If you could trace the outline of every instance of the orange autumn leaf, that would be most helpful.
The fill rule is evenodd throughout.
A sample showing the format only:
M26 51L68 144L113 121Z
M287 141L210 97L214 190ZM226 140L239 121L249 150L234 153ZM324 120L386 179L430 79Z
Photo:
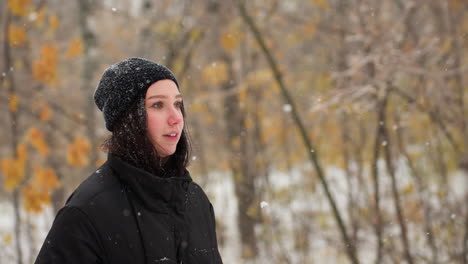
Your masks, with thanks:
M17 147L17 159L21 161L26 162L27 156L27 149L26 145L23 144L19 144Z
M19 144L17 147L16 159L3 159L0 164L1 171L4 177L4 184L7 190L10 191L16 188L20 184L23 179L25 174L27 154L27 147L23 144Z
M241 102L241 107L245 107L247 99L248 99L248 90L246 86L244 85L240 85L238 90L239 100L240 104Z
M23 205L26 211L33 213L39 213L43 210L43 205L47 205L50 204L50 196L48 192L47 191L39 190L33 186L29 185L29 186L24 187L22 191L23 195Z
M10 94L9 101L9 108L11 112L16 112L18 107L18 103L19 99L17 95L13 94L11 96Z
M34 171L35 176L34 177L33 185L38 189L44 191L49 191L57 188L60 187L60 183L57 176L55 172L52 168L41 168L37 167Z
M51 119L52 111L49 106L45 105L44 105L41 110L40 115L40 119L44 121L47 121Z
M11 46L19 46L23 44L26 40L26 32L24 28L22 27L11 24L10 24L8 28L8 34L9 42Z
M8 78L3 78L3 82L2 80L1 85L3 85L4 89L7 90L10 88L10 80L9 82Z
M309 23L309 24L304 25L303 29L303 33L307 36L310 37L314 36L317 30L317 26L313 23Z
M30 142L37 150L41 155L48 155L49 151L49 149L45 141L44 136L42 132L36 128L31 128L29 131L28 135L28 139Z
M72 40L70 44L66 53L66 56L69 58L73 58L79 56L83 53L83 42L81 38L77 38L73 40Z
M450 0L449 2L448 0L449 6L450 8L455 10L458 9L462 8L464 3L464 1L460 0Z
M313 4L323 8L328 8L329 6L328 1L326 0L312 0L312 2Z
M219 85L223 82L227 80L228 80L228 67L225 62L218 61L208 65L203 69L202 75L202 79L209 84L214 86Z
M43 82L47 84L52 84L56 82L57 78L58 49L55 45L51 44L49 45L45 45L41 47L40 58L33 62L33 75L36 80Z
M25 165L26 165L24 161L17 159L4 159L1 163L1 170L4 177L4 182L5 188L9 191L11 191L17 187L21 182L24 177L25 173Z
M19 16L23 16L26 14L26 10L29 4L30 4L30 0L8 0L8 6L13 14Z
M237 47L242 36L240 32L236 31L232 32L228 32L224 34L220 37L220 43L223 49L228 52L233 50Z
M11 234L7 234L3 236L3 240L4 244L9 245L11 244L12 240L12 236Z
M105 160L101 159L97 159L95 165L97 167L98 167L102 166L105 162Z
M70 145L69 145L67 153L67 161L70 165L78 167L83 167L88 165L89 161L88 156L90 152L90 145L86 139L77 137Z
M50 28L53 32L54 31L59 27L59 21L56 15L51 15L49 18L49 22Z

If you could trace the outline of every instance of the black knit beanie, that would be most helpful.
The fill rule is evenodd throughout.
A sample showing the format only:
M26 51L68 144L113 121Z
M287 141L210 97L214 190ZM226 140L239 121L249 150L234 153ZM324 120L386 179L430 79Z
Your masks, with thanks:
M178 83L173 73L166 67L162 65L143 58L130 58L114 64L105 70L101 79L95 91L94 96L95 103L99 109L103 112L106 128L112 132L114 123L129 109L132 104L136 102L138 97L146 93L147 89L154 83L160 80L168 79L174 81L178 88Z

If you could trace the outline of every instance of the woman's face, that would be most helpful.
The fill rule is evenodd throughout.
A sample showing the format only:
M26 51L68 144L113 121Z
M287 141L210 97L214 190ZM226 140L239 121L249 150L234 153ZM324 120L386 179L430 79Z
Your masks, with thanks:
M176 150L177 145L184 127L184 121L182 113L182 98L175 83L171 80L161 80L152 84L147 90L145 100L145 105L147 116L147 125L149 137L153 145L156 149L160 157L166 157L173 154Z

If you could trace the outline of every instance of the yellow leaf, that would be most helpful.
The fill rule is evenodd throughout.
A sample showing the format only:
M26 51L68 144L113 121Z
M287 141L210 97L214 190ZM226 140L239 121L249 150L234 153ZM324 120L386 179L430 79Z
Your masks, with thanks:
M44 137L43 133L36 128L34 128L34 127L30 129L28 134L28 138L30 142L37 150L42 156L48 155L49 151L49 149L44 138Z
M11 244L12 240L12 235L10 234L5 234L3 238L4 244L9 245Z
M38 168L35 168L35 175L34 179L33 184L37 189L44 191L50 191L59 187L60 185L58 178L55 172L52 168L45 168L45 169L36 167Z
M50 29L53 31L57 30L57 29L59 26L59 21L56 15L52 15L49 17L49 21Z
M236 136L232 138L231 141L231 146L235 149L239 149L240 145L240 137L238 136Z
M36 13L36 17L34 23L37 28L42 28L44 26L45 16L45 11L46 10L42 9L40 10Z
M51 119L52 111L49 106L45 105L44 105L41 110L40 115L40 119L44 121L47 121Z
M8 34L9 42L11 46L19 46L23 44L26 40L26 32L24 28L19 26L13 25L15 24L10 24L8 28Z
M4 159L1 163L1 169L4 176L4 183L5 187L8 191L12 191L14 189L18 186L24 177L25 169L25 162L15 159Z
M453 45L452 40L451 38L445 38L440 47L440 49L442 53L446 53L450 51L451 50Z
M259 213L258 210L259 208L258 203L254 202L252 203L251 203L246 212L247 215L254 219L258 218Z
M413 193L414 189L414 185L411 183L410 183L404 188L403 193L403 194L407 195Z
M181 73L186 65L185 64L185 58L184 58L181 56L180 56L176 58L175 59L172 66L172 71L178 75ZM181 87L185 87L184 83L179 83L180 88Z
M329 6L328 1L326 0L311 0L313 4L323 8L328 8Z
M22 144L19 144L17 147L17 159L23 162L26 162L27 156L27 149L26 145Z
M30 0L8 0L8 6L13 14L19 16L24 16L26 13L26 9L30 3Z
M330 73L326 72L322 73L319 74L319 75L315 77L315 86L318 90L319 91L326 91L331 89L333 84Z
M41 47L41 57L33 62L33 75L36 80L43 82L47 84L52 84L56 82L57 78L58 49L55 45L51 44L52 45L45 45Z
M311 37L315 35L317 28L317 26L313 23L308 23L310 24L305 24L303 28L303 31L306 36Z
M78 167L83 167L88 165L89 161L88 157L90 150L90 145L86 139L78 137L68 147L67 156L67 161L70 165Z
M220 38L220 43L222 47L225 51L229 52L235 49L238 45L241 38L241 34L239 32L235 31L233 32L228 32L223 34Z
M81 38L77 38L73 40L72 40L70 44L66 53L66 57L69 58L73 58L82 55L83 51L83 42Z
M195 29L191 31L190 34L189 39L192 41L199 39L201 37L202 31L199 29Z
M11 112L15 112L17 111L18 103L19 99L17 95L13 94L11 96L10 94L9 101L9 108Z
M251 116L247 116L245 119L245 129L248 131L254 128L255 124L252 117Z
M218 61L219 62L214 62L211 64L204 67L202 74L202 79L209 84L215 86L219 85L223 82L228 80L228 67L224 62Z
M9 82L8 78L3 78L2 84L5 90L8 90L10 87L10 80Z
M214 114L212 114L208 112L208 114L207 112L204 116L204 119L208 125L214 125L217 120L213 115Z
M26 211L33 213L39 213L42 211L43 205L48 204L50 204L50 196L48 192L39 190L30 185L25 187L24 187L22 191L23 193L23 205Z
M23 70L24 68L24 64L22 60L20 59L16 59L14 63L14 66L15 70Z
M251 86L260 86L266 84L271 84L273 77L270 69L263 69L263 70L259 70L248 74L247 79L247 83Z
M200 103L194 103L190 105L190 112L197 113L204 113L208 111L207 106L206 104Z
M248 95L248 91L246 86L242 85L241 84L238 90L239 100L239 101L241 108L244 108L247 103Z

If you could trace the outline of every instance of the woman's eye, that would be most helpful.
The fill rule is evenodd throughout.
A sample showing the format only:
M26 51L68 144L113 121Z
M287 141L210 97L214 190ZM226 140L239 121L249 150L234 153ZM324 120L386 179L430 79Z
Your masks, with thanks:
M180 101L178 102L176 102L175 105L177 108L181 108L182 106L182 102Z
M162 108L163 105L162 102L157 102L153 104L152 107L155 108Z

